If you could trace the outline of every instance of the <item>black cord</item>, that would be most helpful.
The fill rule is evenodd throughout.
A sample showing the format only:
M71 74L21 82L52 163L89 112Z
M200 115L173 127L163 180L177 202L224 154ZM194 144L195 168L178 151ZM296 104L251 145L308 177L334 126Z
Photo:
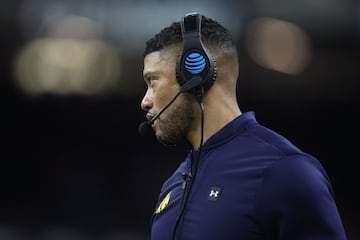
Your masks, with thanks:
M204 90L202 86L201 86L199 91L198 92L195 96L199 104L201 112L201 130L200 143L197 155L194 164L190 164L190 171L189 175L187 174L184 175L184 180L186 184L184 196L178 217L177 217L175 225L173 230L172 239L175 240L177 239L177 231L180 224L183 218L188 202L193 183L194 183L197 171L201 153L203 143L204 133L204 106L202 102L202 99L204 94ZM187 180L190 180L189 185L188 187L187 185ZM193 168L192 170L192 165L194 165Z

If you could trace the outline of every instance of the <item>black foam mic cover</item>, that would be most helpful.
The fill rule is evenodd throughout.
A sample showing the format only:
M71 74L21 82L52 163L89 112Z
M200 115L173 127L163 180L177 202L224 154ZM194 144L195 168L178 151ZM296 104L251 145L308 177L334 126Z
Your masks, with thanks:
M141 123L138 128L138 133L139 131L140 136L146 137L147 136L151 136L153 133L154 132L151 125L152 125L151 121L145 121Z

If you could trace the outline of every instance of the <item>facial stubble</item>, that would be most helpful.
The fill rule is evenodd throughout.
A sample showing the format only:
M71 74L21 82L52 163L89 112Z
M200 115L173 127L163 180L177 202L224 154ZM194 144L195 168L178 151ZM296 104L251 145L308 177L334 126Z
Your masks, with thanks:
M186 135L191 129L194 122L195 116L193 107L194 99L193 95L186 93L181 93L178 98L175 105L171 108L169 108L167 114L162 118L158 119L158 128L156 131L156 136L159 142L166 146L174 146L178 143L186 139Z

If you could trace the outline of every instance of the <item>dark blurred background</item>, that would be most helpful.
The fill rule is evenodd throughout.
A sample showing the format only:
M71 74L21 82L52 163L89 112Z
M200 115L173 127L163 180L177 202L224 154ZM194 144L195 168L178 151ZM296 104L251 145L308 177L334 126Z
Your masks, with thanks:
M329 174L339 209L350 240L360 239L358 216L360 212L358 179L359 115L359 70L360 1L340 0L249 1L227 0L197 1L185 0L181 1L145 0L132 1L58 0L4 0L0 9L0 87L1 105L0 240L27 239L61 240L96 239L108 240L123 239L149 239L150 219L162 183L184 158L186 147L165 148L152 137L141 138L136 128L146 117L139 107L146 86L142 79L142 52L146 40L172 22L180 20L185 13L196 11L218 20L232 32L239 47L241 68L238 89L239 103L242 111L255 111L260 122L284 135L301 148L319 159Z

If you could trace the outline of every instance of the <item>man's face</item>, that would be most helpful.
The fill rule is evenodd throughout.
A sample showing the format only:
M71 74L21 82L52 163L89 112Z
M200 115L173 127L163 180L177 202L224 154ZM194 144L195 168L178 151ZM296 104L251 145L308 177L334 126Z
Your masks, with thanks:
M149 120L157 114L176 94L179 91L180 87L176 79L176 75L175 71L176 67L176 54L170 50L152 52L144 57L144 63L143 76L148 88L144 97L141 103L141 108L145 111L147 111L146 117ZM153 126L156 136L160 142L166 145L173 145L186 137L186 133L190 128L193 121L194 115L192 108L193 103L193 99L191 95L187 93L181 93L178 97L161 115L154 123Z

